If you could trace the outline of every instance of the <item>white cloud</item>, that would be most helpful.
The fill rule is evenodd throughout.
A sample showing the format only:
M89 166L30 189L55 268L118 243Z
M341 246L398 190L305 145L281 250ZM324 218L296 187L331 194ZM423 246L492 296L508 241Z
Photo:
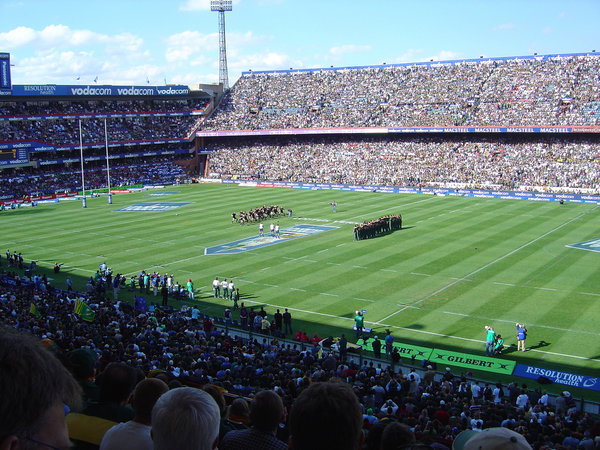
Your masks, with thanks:
M423 58L422 54L424 53L424 49L409 49L401 55L393 60L393 62L398 63L403 63L419 61Z
M4 33L0 33L0 47L5 48L10 48L12 49L27 45L34 41L36 37L36 33L33 29L26 27L22 26L14 29L8 32Z
M143 45L143 40L139 37L130 33L125 33L114 35L109 35L98 33L88 30L74 30L67 26L58 24L60 25L49 25L39 31L26 27L18 27L6 33L0 33L0 48L6 48L17 49L28 46L32 46L34 51L41 51L51 49L69 49L73 47L80 47L96 45L103 45L130 51L137 51Z
M165 58L168 63L176 63L188 61L193 56L207 52L211 52L218 56L218 33L205 34L195 31L185 31L171 36L167 38L166 43Z
M511 23L507 23L505 24L501 24L493 28L493 31L502 31L511 30L516 28L516 25Z
M369 45L360 45L348 44L346 45L332 47L329 51L332 55L339 56L347 54L351 54L369 51L373 48Z
M298 68L302 67L302 63L299 61L294 61L286 54L275 52L268 52L262 53L247 54L240 58L233 61L230 67L235 71L260 70L282 70L287 69L290 67Z
M434 59L432 60L437 61L456 60L461 58L461 57L460 53L455 52L446 50L442 50L436 55L431 56L427 59Z

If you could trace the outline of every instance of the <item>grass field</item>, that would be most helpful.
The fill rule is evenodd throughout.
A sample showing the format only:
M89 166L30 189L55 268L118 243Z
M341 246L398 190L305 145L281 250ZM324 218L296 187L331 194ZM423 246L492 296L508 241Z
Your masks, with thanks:
M483 355L484 325L490 324L504 336L508 345L516 344L514 323L518 321L527 324L529 352L521 354L509 349L507 358L534 365L594 376L600 367L600 254L565 246L599 237L600 208L595 205L410 195L255 188L212 184L179 186L138 193L113 195L113 204L108 206L106 197L88 200L85 210L79 201L17 209L0 214L0 248L21 251L26 259L40 259L39 265L50 269L56 260L65 263L55 282L61 288L68 273L80 289L103 261L119 273L136 274L142 269L173 273L179 282L193 278L202 310L222 316L224 301L213 299L210 285L215 276L233 278L247 306L264 305L269 314L287 306L292 313L295 327L322 335L350 333L355 310L366 309L366 324L381 336L390 328L398 341ZM265 204L277 204L294 210L294 218L280 217L281 229L301 224L335 226L333 230L235 254L204 255L205 248L257 235L257 224L242 226L231 223L230 212L250 209ZM353 223L401 212L405 229L378 238L357 242L353 241ZM115 212L122 207L144 202L189 202L185 206L166 212ZM172 194L154 198L148 194L164 192ZM337 212L333 214L330 201L338 202Z

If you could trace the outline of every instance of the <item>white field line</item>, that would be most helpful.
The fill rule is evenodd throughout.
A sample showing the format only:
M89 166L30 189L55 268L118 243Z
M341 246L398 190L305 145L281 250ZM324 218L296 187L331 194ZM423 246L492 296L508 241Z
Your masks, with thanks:
M484 321L493 322L500 322L505 323L516 324L517 320L510 320L493 318L474 315L467 314L448 311L438 311L445 314L446 314L472 318ZM527 325L531 328L544 328L559 331L569 332L573 333L586 334L594 336L600 336L600 333L593 332L581 330L564 328L551 326L547 325L540 325L528 323Z
M483 340L474 339L434 332L390 325L383 324L376 322L364 321L368 324L383 326L387 328L411 332L458 340L484 344ZM243 300L248 303L260 304L276 308L288 308L288 310L307 314L339 319L346 321L354 321L353 318L342 317L331 314L323 313L285 306L265 303L259 301ZM534 349L530 349L529 351L546 354L596 362L600 362L600 359L595 359L581 356L550 352Z
M460 282L468 279L491 266L507 258L538 241L584 216L587 213L582 213L547 232L528 242L500 257L484 265L461 278L458 278L454 281L428 295L412 304L413 307L433 297ZM383 318L378 322L382 322L405 310L405 307Z

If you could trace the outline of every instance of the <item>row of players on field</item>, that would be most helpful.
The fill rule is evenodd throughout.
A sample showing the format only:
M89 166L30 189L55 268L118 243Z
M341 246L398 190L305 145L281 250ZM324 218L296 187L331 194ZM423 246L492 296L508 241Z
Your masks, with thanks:
M275 224L271 223L269 228L271 237L278 238L280 238L280 228L279 224L273 225ZM264 224L260 222L259 227L259 237L264 237Z
M271 218L278 217L284 214L284 209L277 205L271 205L267 206L263 205L262 207L252 209L247 212L245 211L240 211L237 215L235 211L231 214L232 222L239 222L242 226L246 223L262 221ZM292 211L291 209L287 209L288 217L291 217Z

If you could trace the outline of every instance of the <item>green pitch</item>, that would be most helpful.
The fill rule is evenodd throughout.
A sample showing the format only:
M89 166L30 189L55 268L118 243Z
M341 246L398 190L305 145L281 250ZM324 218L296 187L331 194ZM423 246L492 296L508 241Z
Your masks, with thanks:
M104 260L116 272L131 275L146 270L172 273L181 284L191 277L199 293L196 297L202 310L222 317L225 301L212 298L211 282L215 277L233 279L247 306L263 306L271 316L277 308L290 308L295 328L322 335L346 333L351 339L354 311L366 308L366 324L382 337L389 328L400 342L484 355L484 325L492 325L510 344L516 344L515 322L525 323L529 331L526 354L509 349L505 357L534 365L594 376L600 366L600 254L566 246L600 237L600 208L592 205L372 193L253 188L212 184L164 188L173 194L160 197L147 195L160 190L114 195L110 206L105 197L88 200L85 210L79 200L1 212L0 248L21 251L26 259L39 259L39 265L51 271L54 261L65 263L55 283L63 288L65 275L70 274L79 290ZM258 235L258 224L242 226L231 223L231 212L258 207L274 203L293 210L293 218L277 218L282 229L302 224L339 227L332 230L237 254L204 255L204 249ZM385 236L358 242L353 241L352 224L400 212L404 218L404 229ZM116 211L132 205L151 202L189 203L165 212ZM329 203L338 202L335 214ZM161 303L150 294L147 300Z

